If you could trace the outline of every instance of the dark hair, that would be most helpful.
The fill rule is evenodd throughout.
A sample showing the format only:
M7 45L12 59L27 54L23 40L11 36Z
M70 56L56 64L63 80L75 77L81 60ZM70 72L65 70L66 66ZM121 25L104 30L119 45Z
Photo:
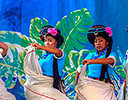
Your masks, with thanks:
M103 25L95 25L91 27L88 31L87 37L90 43L93 44L94 44L94 39L99 36L103 37L104 38L108 41L110 40L108 39L112 36L109 36L109 33L105 31L106 29L107 28Z
M45 35L48 36L50 36L54 38L57 42L57 46L55 47L59 48L62 44L64 41L64 40L61 34L60 35L61 31L59 29L55 29L57 30L57 34L54 36L50 34ZM55 28L51 25L45 25L47 26L43 26L40 32L40 34L43 29L43 33L44 32L48 33L48 29L53 28ZM43 39L41 35L40 38L41 36L43 43L44 41L44 37Z
M108 74L108 69L107 65L102 65L100 78L98 79L103 80L105 77L105 72L107 72L107 77L109 78L110 82L111 82L110 78ZM109 40L108 49L106 54L106 58L110 55L112 48L113 40L111 36ZM106 41L107 41L107 40L106 39Z

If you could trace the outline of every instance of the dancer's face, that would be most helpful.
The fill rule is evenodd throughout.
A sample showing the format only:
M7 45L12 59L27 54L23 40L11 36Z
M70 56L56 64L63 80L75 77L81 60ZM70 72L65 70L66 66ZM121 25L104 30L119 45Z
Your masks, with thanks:
M57 42L54 38L50 36L46 36L44 39L44 44L45 46L56 47L57 43Z
M100 52L106 49L107 49L107 45L110 43L107 41L102 37L96 37L94 40L94 45L98 52Z

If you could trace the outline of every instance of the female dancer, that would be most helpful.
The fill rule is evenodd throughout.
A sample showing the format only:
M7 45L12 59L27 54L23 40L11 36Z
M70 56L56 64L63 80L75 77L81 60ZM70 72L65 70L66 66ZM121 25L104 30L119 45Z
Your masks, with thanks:
M44 99L55 100L57 99L62 100L68 100L68 98L63 93L62 94L63 90L61 87L61 81L60 77L62 74L63 65L64 65L65 56L64 52L60 49L58 48L62 45L63 41L63 37L60 34L60 30L58 29L56 29L52 26L48 25L43 27L40 32L40 37L42 41L43 41L45 46L40 45L36 43L32 43L28 45L30 45L36 49L44 50L45 52L42 56L40 60L39 61L39 65L38 62L37 57L33 56L36 54L33 55L31 54L35 52L36 51L31 49L31 53L29 49L29 51L26 56L24 62L24 69L26 74L27 80L24 86L25 86L25 94L27 99L32 100L46 100ZM35 72L35 69L39 70ZM31 70L32 70L31 73L30 70ZM28 69L29 67L29 70ZM32 69L33 67L33 70ZM36 73L38 74L35 74Z
M95 52L88 54L86 58L84 59L82 64L78 67L77 72L75 78L76 89L77 95L76 99L83 100L116 100L116 98L114 92L114 87L110 79L111 74L116 62L116 55L112 50L111 52L113 40L112 37L112 31L110 27L106 27L102 25L93 25L89 30L87 36L90 43L93 44L96 49L96 52ZM87 75L87 77L85 77L85 72L83 71L86 71L85 67L87 67L89 71ZM81 76L80 73L81 73L82 73ZM82 71L81 69L82 67ZM79 78L79 74L80 76Z

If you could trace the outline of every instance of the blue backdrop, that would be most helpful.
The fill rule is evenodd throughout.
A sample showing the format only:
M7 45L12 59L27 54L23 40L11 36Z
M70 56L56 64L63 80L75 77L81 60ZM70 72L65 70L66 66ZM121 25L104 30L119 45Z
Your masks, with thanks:
M128 41L127 36L128 38L128 32L127 34L126 29L128 22L128 1L126 0L81 0L36 0L6 0L6 3L4 0L0 0L0 30L4 30L21 32L22 34L29 35L29 30L30 20L33 18L37 17L42 18L46 18L49 22L50 24L55 25L59 21L66 15L69 15L70 12L83 8L87 8L90 12L94 20L94 24L103 24L111 27L113 31L114 45L114 50L117 49L118 46L124 54L128 46L127 45Z
M110 26L112 28L113 34L113 41L114 39L113 49L116 53L118 47L124 55L125 53L128 48L128 33L126 30L128 23L128 1L126 0L5 0L0 0L0 31L10 31L19 32L23 35L25 35L29 37L29 32L30 20L36 17L38 17L41 19L45 18L46 19L48 20L49 24L51 24L54 26L56 26L57 22L61 20L64 16L68 16L70 13L79 9L86 8L88 9L91 15L93 20L94 20L94 24L102 24L106 26ZM91 49L93 48L90 44L88 45L87 43L86 48Z

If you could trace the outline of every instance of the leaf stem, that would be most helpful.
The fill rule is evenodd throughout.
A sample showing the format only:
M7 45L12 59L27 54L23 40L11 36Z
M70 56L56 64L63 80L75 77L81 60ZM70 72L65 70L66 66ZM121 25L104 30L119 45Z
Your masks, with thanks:
M63 80L64 80L71 75L77 72L75 71L71 73L66 76Z

